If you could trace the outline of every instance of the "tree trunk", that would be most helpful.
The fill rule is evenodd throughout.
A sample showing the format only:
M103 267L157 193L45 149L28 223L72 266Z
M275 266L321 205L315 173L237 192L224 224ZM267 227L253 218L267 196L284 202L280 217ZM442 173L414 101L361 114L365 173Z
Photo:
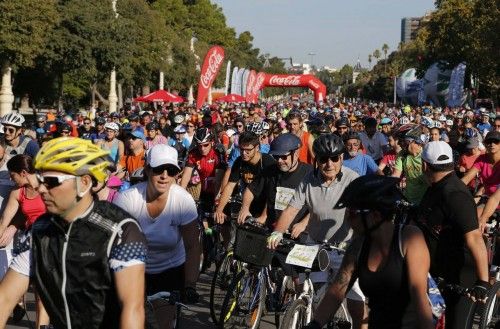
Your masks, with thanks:
M63 71L61 70L58 74L59 81L58 90L58 111L62 111L64 109L63 90L64 84Z
M109 101L100 94L96 86L95 89L95 93L99 99L104 105L109 106Z

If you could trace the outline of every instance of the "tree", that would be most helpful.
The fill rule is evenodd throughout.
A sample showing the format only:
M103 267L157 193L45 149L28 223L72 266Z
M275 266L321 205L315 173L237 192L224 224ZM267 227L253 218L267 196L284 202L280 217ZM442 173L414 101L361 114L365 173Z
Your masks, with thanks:
M389 47L385 42L382 47L382 50L384 54L384 73L386 73L387 59L387 55L389 48Z
M375 51L374 49L373 56L377 61L378 63L378 59L381 57L381 53L379 49L376 49Z
M372 58L372 54L369 54L368 57L368 61L371 69Z

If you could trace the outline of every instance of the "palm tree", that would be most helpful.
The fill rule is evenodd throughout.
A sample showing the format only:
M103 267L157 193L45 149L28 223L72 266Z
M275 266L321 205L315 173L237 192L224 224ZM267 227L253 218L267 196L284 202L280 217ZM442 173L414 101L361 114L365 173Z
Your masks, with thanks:
M371 69L372 58L372 54L369 54L368 57L369 66Z
M376 64L375 65L378 63L378 59L381 57L381 53L380 50L376 49L375 51L374 49L373 56L376 60Z
M386 73L387 56L387 55L389 48L389 47L385 42L382 47L383 48L381 48L384 53L384 73Z

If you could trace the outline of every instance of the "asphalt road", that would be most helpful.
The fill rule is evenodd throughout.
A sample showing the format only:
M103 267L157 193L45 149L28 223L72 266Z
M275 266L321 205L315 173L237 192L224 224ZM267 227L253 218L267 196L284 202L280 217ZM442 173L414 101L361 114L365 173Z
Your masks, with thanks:
M183 310L180 326L181 329L192 329L215 328L210 318L209 301L210 283L214 268L213 267L205 274L201 274L200 278L197 285L197 289L201 296L200 301L196 306L189 306L190 310ZM34 297L32 293L28 293L26 296L26 307L28 311L26 316L19 322L15 324L10 321L8 322L7 329L19 329L34 328L35 310ZM265 315L261 322L260 327L262 329L272 329L276 328L274 321L274 314L272 313L268 315Z

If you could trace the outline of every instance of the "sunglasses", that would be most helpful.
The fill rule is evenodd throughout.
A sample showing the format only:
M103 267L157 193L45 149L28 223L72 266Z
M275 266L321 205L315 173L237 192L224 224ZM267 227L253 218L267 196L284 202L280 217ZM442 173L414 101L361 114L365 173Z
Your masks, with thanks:
M64 181L76 178L78 176L70 175L57 175L51 176L49 175L43 176L39 174L36 174L37 179L39 183L44 185L49 190L61 185Z
M272 157L276 160L285 160L289 157L291 153L286 153L288 154L280 155L272 155Z
M357 147L361 144L357 143L348 143L347 142L346 147Z
M200 148L205 148L211 145L209 144L211 143L205 143L203 144L198 144L198 146L202 147Z
M193 125L187 125L187 127L192 128L196 127Z
M240 146L240 151L243 153L248 153L252 152L255 148L255 145L254 147L246 149L241 147Z
M318 158L318 161L322 164L326 164L328 161L329 160L335 163L339 161L340 159L340 155L337 155L333 156L323 156Z
M243 128L243 125L236 125L237 128Z
M14 134L17 130L16 128L6 127L4 127L4 131L5 133Z
M155 167L151 167L153 175L160 175L167 171L168 176L172 177L176 176L179 172L179 169L172 165L166 164L167 165L162 165Z
M500 141L496 140L485 140L484 143L485 145L492 144L496 144L500 143Z
M84 122L85 125L90 125L92 123L88 122Z

